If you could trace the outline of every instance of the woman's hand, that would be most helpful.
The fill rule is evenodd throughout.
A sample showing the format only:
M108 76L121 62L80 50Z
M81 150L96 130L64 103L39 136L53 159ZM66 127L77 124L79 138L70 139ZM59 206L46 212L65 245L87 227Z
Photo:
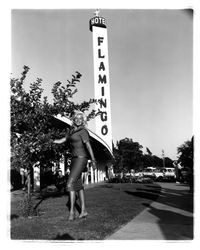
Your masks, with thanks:
M97 169L96 161L94 160L92 160L91 163L92 167L94 170Z
M95 169L97 168L96 164L96 160L95 160L93 151L91 145L89 141L87 141L86 144L87 149L90 155L91 163L91 164L94 170Z
M67 141L70 131L70 129L68 128L66 128L66 136L60 139L56 139L54 140L51 139L50 143L51 142L52 143L61 144Z

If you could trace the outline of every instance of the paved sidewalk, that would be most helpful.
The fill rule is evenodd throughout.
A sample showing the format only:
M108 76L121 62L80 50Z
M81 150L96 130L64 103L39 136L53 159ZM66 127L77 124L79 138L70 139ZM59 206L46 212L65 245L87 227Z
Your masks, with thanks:
M189 193L189 188L185 185L178 184L174 183L158 183L161 187L160 191L160 195L158 199L154 202L149 205L145 204L146 208L137 216L131 221L119 230L107 238L105 240L192 240L193 236L193 224L192 201L192 194ZM152 192L156 191L152 189Z

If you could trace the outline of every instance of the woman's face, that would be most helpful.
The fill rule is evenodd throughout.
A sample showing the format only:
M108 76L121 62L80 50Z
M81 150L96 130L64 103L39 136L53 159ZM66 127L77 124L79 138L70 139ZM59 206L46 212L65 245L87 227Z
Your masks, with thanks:
M76 126L84 125L83 124L84 121L82 115L76 115L73 121Z

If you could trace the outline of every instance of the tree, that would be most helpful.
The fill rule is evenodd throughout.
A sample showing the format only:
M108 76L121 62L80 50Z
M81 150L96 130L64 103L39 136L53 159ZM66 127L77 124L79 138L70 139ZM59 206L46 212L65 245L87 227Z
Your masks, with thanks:
M146 147L147 154L143 154L142 150L140 150L144 147L137 142L133 142L133 140L128 138L127 138L119 140L113 150L115 162L114 161L115 170L116 172L120 172L124 171L125 172L130 171L130 169L141 170L147 167L151 167L162 168L163 166L163 159L155 155L153 155L149 148ZM169 157L165 157L165 166L168 167L173 167L173 162Z
M115 169L119 172L123 171L126 172L130 171L130 169L139 169L142 165L142 146L137 142L133 142L133 140L128 138L125 138L117 142L117 152L115 149L115 151L117 155L117 164L115 165Z
M194 148L193 150L194 146L194 139L192 136L191 140L185 141L182 145L177 148L178 154L179 154L178 161L183 167L190 168L192 171L193 169L193 154Z
M174 168L173 161L174 160L172 160L168 157L166 157L164 158L165 162L165 167L172 168Z
M182 166L182 167L187 169L188 170L187 177L186 177L189 183L190 188L190 192L193 192L194 185L193 184L193 171L194 163L193 165L194 153L194 137L192 137L191 140L189 140L185 142L180 146L177 149L179 155L178 160L178 161Z
M120 151L117 147L113 146L113 152L114 158L113 163L115 171L116 172L120 172L122 171L121 160L121 156Z
M162 159L159 157L155 155L152 156L153 160L153 166L157 168L162 168L163 166L163 159Z
M144 166L145 168L148 167L154 166L154 161L153 156L148 154L144 154L142 159L143 161Z
M146 152L147 150L148 155L152 156L152 152L150 151L148 147L146 147Z
M47 162L58 160L61 158L65 150L64 146L57 145L53 144L51 139L56 137L57 138L61 137L66 133L66 129L55 129L52 125L52 117L60 114L63 116L70 117L74 110L77 109L83 111L89 111L91 104L95 102L94 98L76 105L72 100L73 96L77 91L76 83L80 81L81 75L77 70L72 77L71 81L67 80L67 84L63 84L60 82L55 83L52 88L53 100L52 104L49 103L47 97L42 97L43 91L42 86L41 88L42 79L37 78L36 81L30 84L30 91L25 91L23 85L30 67L24 66L24 70L20 79L12 78L10 82L11 86L11 167L16 168L23 167L27 169L28 173L28 196L30 196L30 174L34 165L38 162L43 163L41 166L45 166ZM95 110L91 110L88 115L88 120L94 118L96 114Z

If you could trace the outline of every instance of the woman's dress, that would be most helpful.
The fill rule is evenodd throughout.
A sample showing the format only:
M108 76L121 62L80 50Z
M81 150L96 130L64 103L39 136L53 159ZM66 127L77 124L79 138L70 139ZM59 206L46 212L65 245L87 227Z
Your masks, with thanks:
M71 130L69 134L68 140L70 144L72 159L71 161L70 172L67 183L67 187L68 191L78 191L82 189L83 189L82 179L81 177L82 173L87 166L88 159L89 157L87 149L85 144L89 141L89 134L87 130L83 127L76 129L75 131Z

